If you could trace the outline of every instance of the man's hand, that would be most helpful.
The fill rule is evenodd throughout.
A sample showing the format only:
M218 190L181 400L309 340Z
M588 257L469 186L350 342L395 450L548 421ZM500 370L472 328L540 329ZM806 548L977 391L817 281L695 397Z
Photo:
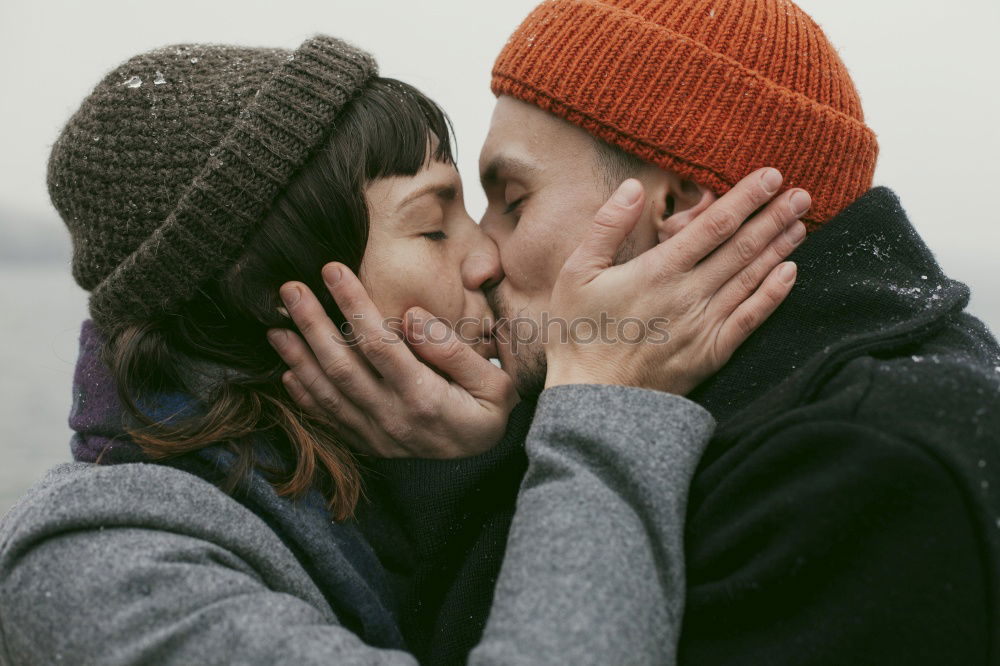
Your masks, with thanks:
M509 413L518 400L510 376L461 341L452 329L419 308L411 309L404 319L404 332L410 347L388 327L357 277L347 267L336 263L325 266L322 277L353 331L347 339L332 322L313 293L302 283L284 284L280 293L289 314L306 340L287 330L269 331L268 340L291 369L282 376L286 388L294 400L313 415L326 421L356 450L380 457L454 458L474 455L492 448L504 434ZM442 376L413 356L414 352L448 377Z
M565 321L614 322L595 342L550 337L546 349L548 369L546 387L564 384L615 384L654 389L684 395L720 369L737 349L784 301L796 280L796 265L783 261L804 239L807 231L799 219L812 204L807 193L797 189L770 201L781 185L781 175L773 169L763 169L748 176L675 235L624 265L612 266L614 256L638 220L644 201L642 186L637 180L626 181L598 214L587 237L565 263L554 289L550 305L552 317Z

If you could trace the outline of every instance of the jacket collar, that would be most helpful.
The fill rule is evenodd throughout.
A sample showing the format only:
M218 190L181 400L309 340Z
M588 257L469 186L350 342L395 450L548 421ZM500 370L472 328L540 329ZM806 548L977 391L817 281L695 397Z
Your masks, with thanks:
M807 386L831 361L860 349L878 350L935 331L967 306L970 292L965 285L947 278L908 219L895 193L880 187L871 190L816 232L790 258L798 263L799 280L787 300L739 350L725 367L688 396L711 411L724 431L725 425L743 412L766 412L759 404L747 411L747 407L768 392L772 408L803 395ZM772 390L781 385L781 390L776 401Z

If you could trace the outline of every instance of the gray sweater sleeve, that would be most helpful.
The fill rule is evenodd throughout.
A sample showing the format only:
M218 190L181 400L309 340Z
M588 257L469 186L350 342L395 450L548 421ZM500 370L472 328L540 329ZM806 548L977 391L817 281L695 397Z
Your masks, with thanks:
M688 489L698 461L713 432L714 421L707 411L685 398L645 390L598 386L565 386L543 392L527 442L530 465L521 490L493 606L482 641L473 652L469 664L674 664L685 593L682 537Z
M206 482L179 471L155 465L96 466L74 463L56 468L0 521L0 663L20 665L66 663L109 664L357 664L415 666L415 659L404 652L373 649L343 627L294 556L259 518ZM487 632L469 662L479 665L545 663L668 663L672 657L684 589L680 544L687 484L712 425L708 413L680 398L642 391L594 387L569 387L545 393L528 441L530 468L523 485Z

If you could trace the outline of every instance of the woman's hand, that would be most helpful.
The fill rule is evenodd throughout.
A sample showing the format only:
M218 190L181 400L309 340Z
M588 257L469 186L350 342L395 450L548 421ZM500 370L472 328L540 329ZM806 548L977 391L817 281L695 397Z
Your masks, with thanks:
M511 377L460 340L455 332L425 311L414 307L405 316L402 331L411 347L389 327L355 275L347 267L336 263L324 267L323 280L353 330L347 339L331 320L313 293L301 282L283 285L281 295L288 313L306 340L290 331L275 330L268 333L268 340L291 369L282 376L285 387L296 402L313 415L329 423L357 451L380 457L455 458L479 454L497 445L505 430L509 414L518 400Z
M573 340L574 336L550 336L545 349L548 369L546 388L562 384L614 384L653 389L684 395L723 367L737 348L777 309L791 291L797 275L795 263L781 263L806 237L805 227L798 219L807 212L811 200L802 190L793 190L770 201L782 182L779 174L771 168L751 174L672 237L629 262L615 267L612 259L642 213L644 200L641 183L627 180L600 211L586 239L567 260L554 287L550 307L553 320L572 321L588 320L602 333L593 341Z

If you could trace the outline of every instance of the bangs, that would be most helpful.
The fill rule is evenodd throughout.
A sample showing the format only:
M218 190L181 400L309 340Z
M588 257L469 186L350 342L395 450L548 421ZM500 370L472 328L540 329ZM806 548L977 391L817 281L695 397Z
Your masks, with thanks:
M440 107L417 89L398 80L381 78L371 83L364 96L351 105L351 120L361 125L356 128L341 127L340 132L365 129L354 136L365 136L360 152L364 160L364 175L367 182L387 177L415 175L430 162L435 161L453 165L455 161L452 136L453 131L449 120Z

